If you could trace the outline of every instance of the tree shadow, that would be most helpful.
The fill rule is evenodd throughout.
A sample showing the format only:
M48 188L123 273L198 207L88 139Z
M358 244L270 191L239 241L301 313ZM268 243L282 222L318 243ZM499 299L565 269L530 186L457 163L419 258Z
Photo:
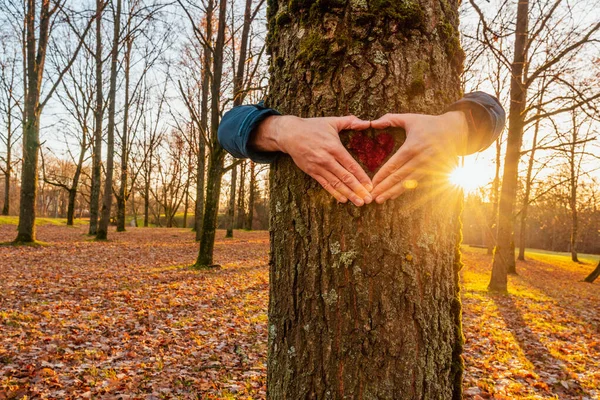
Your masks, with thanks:
M534 371L548 387L552 394L557 395L561 398L568 398L573 395L574 390L578 395L587 394L582 388L575 375L567 368L562 360L556 358L551 354L549 349L541 341L539 336L531 330L513 296L505 294L491 293L489 295L495 304L505 324L514 337L526 358L530 361L534 368ZM560 383L568 380L568 389ZM537 391L537 389L534 385L533 389Z

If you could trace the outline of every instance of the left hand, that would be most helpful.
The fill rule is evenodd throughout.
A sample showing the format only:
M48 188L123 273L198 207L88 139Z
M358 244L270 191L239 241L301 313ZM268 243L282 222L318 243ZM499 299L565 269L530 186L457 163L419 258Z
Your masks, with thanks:
M423 176L441 171L448 165L448 161L465 154L468 135L468 126L466 118L462 111L453 111L437 116L414 114L387 114L380 118L371 122L371 127L377 129L384 129L390 127L400 127L406 130L406 141L375 175L373 179L374 188L371 194L373 199L380 204L389 199L395 199L407 189L414 189Z

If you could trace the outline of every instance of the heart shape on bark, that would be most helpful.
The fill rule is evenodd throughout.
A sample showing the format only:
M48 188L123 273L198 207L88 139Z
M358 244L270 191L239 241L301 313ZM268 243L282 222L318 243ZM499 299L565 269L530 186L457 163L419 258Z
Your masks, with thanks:
M384 163L395 148L395 139L391 134L385 131L381 131L373 135L369 135L363 131L358 131L353 134L348 142L347 147L355 156L370 172L374 172Z

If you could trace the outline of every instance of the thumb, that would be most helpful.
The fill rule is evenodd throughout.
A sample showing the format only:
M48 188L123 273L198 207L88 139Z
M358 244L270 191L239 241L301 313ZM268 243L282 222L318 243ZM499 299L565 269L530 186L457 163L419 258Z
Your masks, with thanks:
M388 113L376 120L371 121L371 127L375 129L384 129L390 127L396 127L405 128L409 121L412 114L394 114Z
M340 117L331 117L332 121L331 120L332 125L336 128L338 132L348 129L355 130L364 130L370 127L370 122L362 120L357 117L352 115Z

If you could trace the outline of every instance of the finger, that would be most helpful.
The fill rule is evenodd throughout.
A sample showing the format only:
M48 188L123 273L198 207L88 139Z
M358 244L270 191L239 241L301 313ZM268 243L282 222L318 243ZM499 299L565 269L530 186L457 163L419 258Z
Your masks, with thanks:
M352 190L339 178L331 172L326 170L324 170L319 174L326 179L329 187L335 190L345 197L358 207L364 205L364 200L361 198Z
M383 201L389 200L394 200L406 191L416 189L424 174L417 170L407 176L401 183L396 185L381 196L385 196L384 197Z
M370 127L370 121L366 121L362 120L357 117L352 115L341 117L331 117L333 126L337 129L338 132L349 129L354 130L362 130L366 129Z
M345 203L348 201L347 197L343 195L332 186L326 178L320 175L312 175L313 178L328 192L339 202L341 203Z
M362 185L354 174L360 170L364 173L358 164L353 160L351 162L357 166L350 165L350 170L349 170L337 162L333 163L329 171L334 175L347 187L356 195L367 204L372 201L372 197L367 189ZM356 204L352 197L348 198Z
M418 154L418 150L415 145L413 145L412 141L407 141L400 148L381 168L375 175L373 179L373 185L376 187L389 176L401 168Z
M406 128L407 125L412 117L412 114L394 114L388 113L376 120L371 121L371 127L375 129L383 129L387 128L391 126L396 127Z
M373 184L371 180L363 169L353 157L349 153L345 148L341 147L340 146L340 150L335 153L336 158L343 168L352 174L358 181L361 187L355 187L350 187L365 200L370 191L373 189ZM360 189L362 188L365 189L364 192Z
M391 188L400 183L408 176L416 170L422 167L423 161L424 163L423 157L418 157L411 160L385 178L384 180L377 184L371 194L377 203L381 203L388 198L387 193Z

